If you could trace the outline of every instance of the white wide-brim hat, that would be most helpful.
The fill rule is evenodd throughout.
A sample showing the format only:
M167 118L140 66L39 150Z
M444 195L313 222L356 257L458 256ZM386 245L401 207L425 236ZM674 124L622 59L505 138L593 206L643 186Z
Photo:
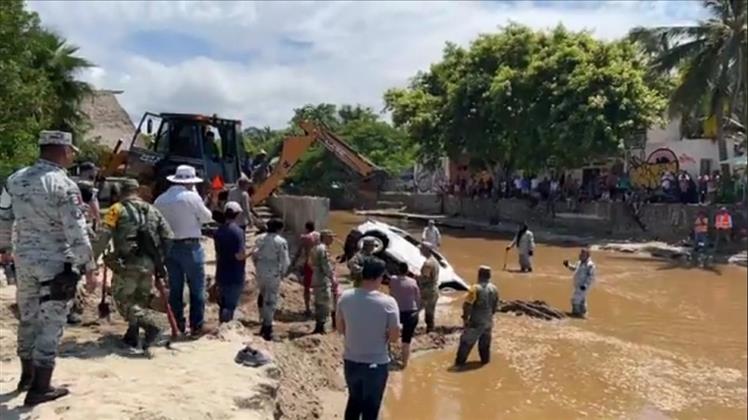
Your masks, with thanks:
M198 184L203 182L202 178L197 177L195 168L189 165L182 165L178 166L174 175L167 176L167 180L170 182L180 184Z

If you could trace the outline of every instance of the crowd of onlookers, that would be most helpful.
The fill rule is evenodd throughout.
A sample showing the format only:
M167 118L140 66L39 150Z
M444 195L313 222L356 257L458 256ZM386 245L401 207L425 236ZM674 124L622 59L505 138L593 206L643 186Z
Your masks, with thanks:
M597 201L628 201L634 198L650 202L705 204L720 202L733 202L745 199L746 173L735 173L729 179L725 179L718 170L695 177L684 170L676 172L667 171L660 176L659 184L654 187L645 188L633 184L629 174L606 171L596 176L587 177L583 182L565 174L540 177L533 175L515 175L496 182L495 177L487 171L483 171L472 177L463 176L441 189L448 194L474 198L524 198L536 201L564 201L572 208L580 202Z

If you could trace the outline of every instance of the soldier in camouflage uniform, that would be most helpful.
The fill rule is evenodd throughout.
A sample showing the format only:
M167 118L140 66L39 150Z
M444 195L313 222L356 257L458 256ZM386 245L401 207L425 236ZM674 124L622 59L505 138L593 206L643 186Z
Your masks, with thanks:
M330 230L325 229L320 232L320 243L313 248L311 257L311 261L313 272L312 284L314 301L315 319L315 328L313 333L325 334L325 321L330 315L332 300L331 290L334 274L334 267L327 248L333 243L334 233Z
M491 269L487 266L480 266L478 273L478 283L471 286L463 306L463 319L465 328L460 338L460 342L456 356L455 365L459 367L464 365L470 352L477 341L481 363L486 365L490 360L490 350L493 321L493 315L498 311L499 297L497 288L491 282Z
M0 209L0 227L6 232L0 232L0 238L8 238L7 228L14 222L14 253L18 274L17 296L20 318L18 329L17 351L22 363L22 372L18 391L29 389L24 404L31 406L65 396L70 392L63 387L55 388L50 385L56 358L71 299L80 276L80 270L91 258L91 248L82 211L80 191L76 185L67 175L64 168L72 163L76 149L72 144L72 134L58 131L42 131L39 138L40 158L35 164L17 171L8 178L6 186L11 199L10 208ZM8 244L0 243L0 249L8 248Z
M268 341L272 340L272 324L279 297L279 291L280 283L290 265L290 260L287 241L279 234L283 228L283 222L273 218L267 225L267 232L262 234L256 239L255 246L256 250L252 256L256 272L256 280L262 300L261 310L261 320L262 324L260 333L263 338Z
M128 328L122 342L133 348L138 346L140 332L140 328L144 328L145 336L142 346L146 353L160 332L159 319L163 315L149 308L149 302L154 275L157 269L154 257L146 254L143 248L136 240L140 229L145 229L161 242L156 244L165 255L173 235L168 224L160 212L152 205L137 197L138 181L128 179L121 186L121 200L110 207L103 219L101 229L94 247L96 257L100 255L111 240L113 244L113 253L104 256L104 261L108 268L112 270L112 294L120 315L128 321Z
M435 325L435 311L437 302L439 295L438 284L440 265L433 255L432 250L432 245L427 242L422 242L420 249L421 253L426 259L421 268L421 272L417 279L421 296L421 306L425 311L425 320L427 328L427 332L432 332Z
M362 280L361 274L363 269L363 262L366 257L373 255L378 239L371 236L364 236L361 241L361 248L348 262L348 267L350 271L351 278L353 282L353 286L357 288L360 287Z

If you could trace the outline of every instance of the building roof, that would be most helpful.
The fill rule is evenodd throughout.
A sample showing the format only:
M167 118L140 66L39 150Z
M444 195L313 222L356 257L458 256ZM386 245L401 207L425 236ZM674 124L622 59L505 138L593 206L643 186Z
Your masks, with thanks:
M135 127L128 114L122 107L115 96L123 91L113 90L95 90L93 94L82 101L81 106L82 112L89 118L90 128L84 137L88 140L94 140L113 149L119 139L123 139L122 149L128 149L135 130Z

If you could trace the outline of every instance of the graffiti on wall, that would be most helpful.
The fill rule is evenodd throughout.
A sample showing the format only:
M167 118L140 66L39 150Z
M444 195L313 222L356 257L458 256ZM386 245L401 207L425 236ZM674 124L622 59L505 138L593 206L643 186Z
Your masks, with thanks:
M644 161L635 157L631 159L629 173L631 183L634 187L655 189L660 185L662 175L667 172L676 173L679 168L679 162L675 153L671 150L667 148L659 148L652 152Z

